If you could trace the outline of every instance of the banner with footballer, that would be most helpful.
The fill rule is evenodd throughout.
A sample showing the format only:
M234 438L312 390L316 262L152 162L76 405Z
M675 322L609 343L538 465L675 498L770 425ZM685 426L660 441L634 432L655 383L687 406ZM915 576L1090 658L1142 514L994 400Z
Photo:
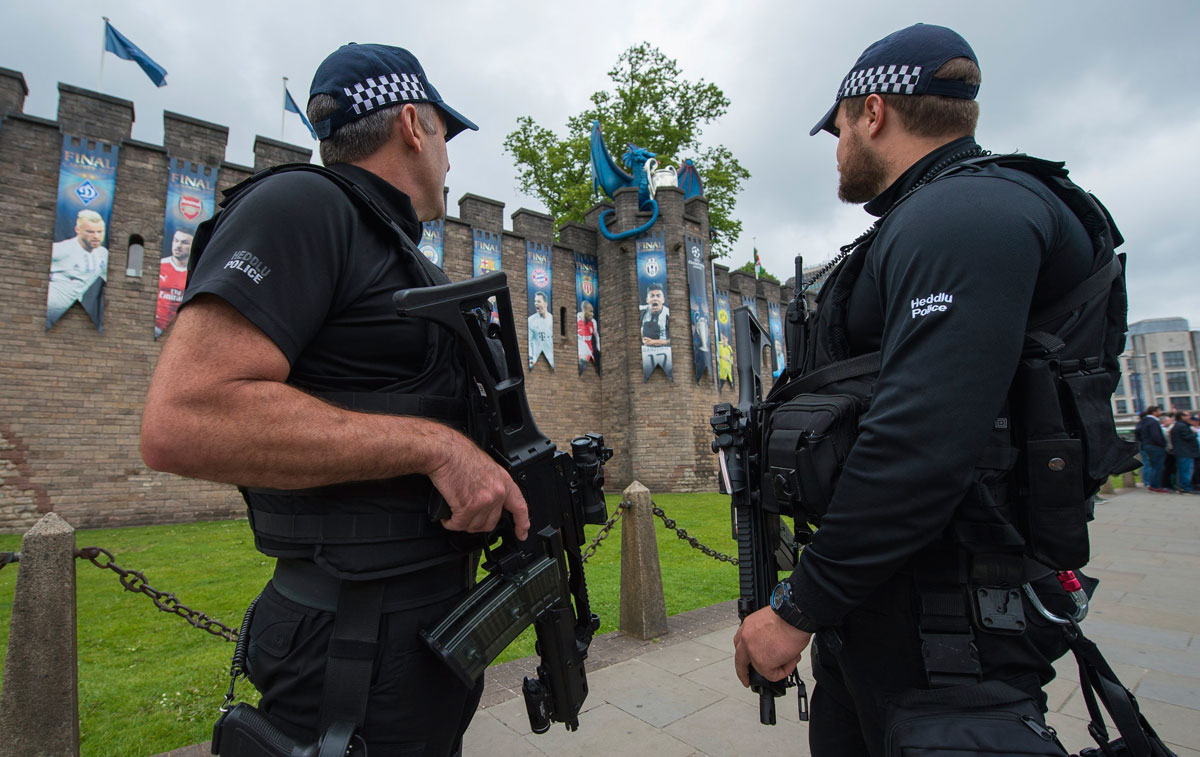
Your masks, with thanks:
M472 277L477 277L501 270L501 234L473 228L473 260ZM494 296L489 299L492 311L490 320L494 323L499 323L499 317Z
M783 372L785 365L784 340L781 307L779 303L767 301L768 317L768 327L775 357L776 364L773 368L772 373L773 377L777 379Z
M673 380L672 355L669 328L670 312L667 300L667 284L665 243L661 232L648 232L638 236L635 241L639 305L639 315L642 362L644 381L648 381L655 368L661 368L668 379Z
M421 252L433 263L439 268L444 268L443 262L444 258L444 222L442 218L432 221L423 223L422 237L418 246Z
M99 331L103 333L104 294L109 256L107 245L118 161L118 146L100 141L64 134L58 188L46 312L46 330L50 329L74 303L79 302Z
M527 241L528 342L529 367L532 368L540 356L544 356L551 369L554 369L554 319L552 313L552 258L550 245Z
M197 226L214 214L217 169L179 159L169 159L170 170L168 178L163 238L163 256L160 262L154 333L157 340L173 321L183 296L192 244Z
M598 325L598 258L594 255L575 253L575 273L576 283L578 364L580 376L588 366L594 366L598 375L601 375L601 363L600 340Z
M702 241L697 237L685 236L685 247L687 251L687 272L695 379L698 383L704 375L711 370L711 322L706 283L705 260Z
M718 385L718 391L724 383L728 383L731 388L734 384L733 372L734 358L732 332L732 321L729 290L717 290L716 295L717 327Z

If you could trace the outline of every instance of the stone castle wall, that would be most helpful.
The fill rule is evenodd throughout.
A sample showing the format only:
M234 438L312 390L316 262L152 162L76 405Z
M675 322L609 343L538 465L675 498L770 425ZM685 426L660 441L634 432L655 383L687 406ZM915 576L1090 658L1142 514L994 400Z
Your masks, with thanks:
M172 159L219 166L217 193L274 164L310 160L312 151L259 136L254 143L254 167L225 162L227 127L164 111L163 146L131 140L134 103L60 83L58 118L53 121L23 114L26 85L21 73L0 67L0 327L4 331L0 389L0 531L21 531L52 510L79 528L216 519L242 515L241 497L230 487L150 471L140 459L138 439L142 402L163 342L152 337L158 283L152 264L140 278L125 275L129 246L140 241L151 264L161 250L167 177ZM680 189L659 190L660 218L655 227L666 240L669 302L677 315L671 322L674 382L657 370L646 383L642 378L633 240L610 242L596 231L596 218L612 204L596 205L584 224L569 223L556 230L552 217L522 208L511 214L511 229L504 229L503 203L468 193L458 201L458 216L445 218L444 268L453 281L471 277L473 227L502 234L502 269L508 272L516 324L526 323L526 240L553 245L554 371L541 359L527 374L527 392L539 427L563 449L580 432L599 431L617 452L608 467L608 489L619 490L636 477L654 491L703 491L718 487L708 422L713 403L735 398L728 386L718 395L711 373L694 382L683 234L708 240L707 203L701 198L684 201ZM44 320L63 133L120 144L115 196L107 241L110 257L102 335L80 307L74 307L48 332ZM599 320L604 375L576 369L574 252L599 256ZM717 287L731 291L731 308L741 305L739 294L757 297L759 318L765 325L767 301L782 302L780 286L716 266ZM636 189L618 192L612 229L630 228L647 220L637 209ZM525 361L524 328L517 331ZM709 313L716 313L709 284Z

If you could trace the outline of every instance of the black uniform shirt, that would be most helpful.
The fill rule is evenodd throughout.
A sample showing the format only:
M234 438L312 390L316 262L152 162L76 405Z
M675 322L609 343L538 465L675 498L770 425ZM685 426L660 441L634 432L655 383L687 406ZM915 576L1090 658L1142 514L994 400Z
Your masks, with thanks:
M797 605L820 625L834 625L943 531L972 483L974 465L988 442L1014 373L1029 312L1070 290L1089 275L1094 252L1082 225L1060 200L1030 175L992 165L980 171L950 176L921 188L893 210L872 243L849 299L847 327L851 356L881 350L882 365L872 402L822 522L792 577ZM969 137L945 145L918 162L865 208L880 216L936 163L975 144Z
M382 391L461 396L460 382L446 380L445 367L436 357L453 339L440 336L421 320L398 318L391 300L395 291L421 284L412 254L399 250L395 235L367 216L329 179L308 171L293 171L266 178L236 199L220 219L189 283L181 308L202 292L222 297L266 334L284 354L291 366L288 383L313 391ZM360 186L416 242L422 229L408 196L374 174L358 167L341 164L330 168ZM437 283L449 283L443 275Z

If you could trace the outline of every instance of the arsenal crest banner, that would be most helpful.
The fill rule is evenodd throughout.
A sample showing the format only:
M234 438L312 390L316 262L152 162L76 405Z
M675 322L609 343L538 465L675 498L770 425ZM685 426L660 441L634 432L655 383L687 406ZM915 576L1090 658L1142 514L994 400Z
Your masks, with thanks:
M711 321L706 284L705 259L703 244L699 238L685 236L685 247L687 251L687 271L695 380L699 382L710 369L712 359L711 348Z
M597 256L575 253L575 269L577 304L578 367L580 376L589 365L594 366L598 375L601 375L601 364L600 341L598 326L598 261Z
M442 219L423 223L422 237L418 246L421 252L433 263L439 268L443 268L444 242L443 244L444 224Z
M527 265L528 321L528 344L529 366L533 367L539 356L544 355L552 370L554 366L553 338L554 334L554 319L552 313L552 259L551 246L527 241Z
M667 300L665 243L661 232L649 232L638 236L635 243L638 287L640 335L644 381L648 381L655 368L661 367L667 378L673 380L672 357L669 328L670 312Z
M50 329L75 302L79 302L99 330L103 334L104 289L106 281L109 253L107 246L118 161L118 145L64 134L47 300L46 329Z
M781 306L778 302L767 302L768 316L768 328L774 350L776 364L772 372L774 378L778 378L783 372L785 365L784 343Z
M731 388L734 384L733 373L733 362L734 356L732 334L732 321L729 294L728 290L717 290L716 295L717 329L718 387L718 391L726 382Z
M178 159L169 159L169 168L163 238L163 255L160 263L154 334L157 340L174 319L183 296L187 275L187 269L193 238L198 225L212 216L215 209L215 192L218 169Z

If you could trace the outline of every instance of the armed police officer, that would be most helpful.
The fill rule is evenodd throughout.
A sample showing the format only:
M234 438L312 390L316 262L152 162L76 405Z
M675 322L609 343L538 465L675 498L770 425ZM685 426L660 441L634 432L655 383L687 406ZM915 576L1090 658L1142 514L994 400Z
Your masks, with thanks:
M443 216L448 139L475 125L446 104L412 53L398 47L350 43L326 57L313 78L308 108L326 170L305 165L258 176L227 193L225 210L197 235L194 270L147 396L142 435L143 456L154 469L238 485L246 500L257 549L277 559L274 576L258 600L249 629L248 675L262 693L261 708L272 724L300 743L312 743L336 722L353 724L372 755L456 753L481 695L482 681L466 687L420 642L418 630L438 622L474 582L475 560L455 532L490 532L504 512L511 513L520 539L528 532L527 506L512 479L471 440L470 381L452 337L421 321L397 317L391 298L397 290L449 280L417 250L423 222ZM432 518L444 501L452 516L440 522Z
M1048 426L1058 417L1057 373L1044 373L1052 395L1031 386L1020 388L1021 407L1014 407L1017 378L1034 375L1030 366L1051 365L1065 375L1073 349L1097 355L1124 338L1124 287L1111 242L1099 250L1082 221L1044 178L1054 176L1065 193L1086 198L1057 165L1016 155L1008 162L991 158L974 140L980 72L972 47L952 29L917 23L869 46L840 85L834 105L813 129L837 136L838 196L879 218L873 228L850 246L820 293L799 358L799 382L854 398L862 415L844 422L854 439L823 512L807 514L818 526L790 578L779 585L769 606L748 616L735 636L736 673L747 686L751 667L773 682L791 674L815 634L811 664L816 685L811 706L810 748L816 756L884 755L887 730L897 733L896 706L920 701L939 715L985 701L975 684L1002 682L1009 699L991 705L1027 700L1033 713L1022 732L1053 740L1040 721L1052 660L1066 651L1060 634L1032 611L1019 590L1028 581L1058 590L1048 567L1028 558L1027 523L1016 516L1015 466L1029 446L1013 433L1034 434L1040 412L1020 412L1035 401L1056 403L1041 416ZM764 497L790 498L801 510L817 499L794 494L810 473L793 459L780 462L777 443L766 437ZM1081 490L1076 501L1068 484L1057 506L1084 520L1078 457L1064 454L1028 468L1032 479L1066 470L1060 480ZM1106 413L1116 347L1103 364L1091 358L1070 363L1100 395ZM935 741L958 731L947 720L927 719ZM984 730L973 737L979 748L1012 749ZM1087 217L1101 240L1109 231L1098 210ZM1060 432L1049 443L1079 443ZM1026 362L1033 353L1059 357ZM1067 538L1065 527L1048 538Z

